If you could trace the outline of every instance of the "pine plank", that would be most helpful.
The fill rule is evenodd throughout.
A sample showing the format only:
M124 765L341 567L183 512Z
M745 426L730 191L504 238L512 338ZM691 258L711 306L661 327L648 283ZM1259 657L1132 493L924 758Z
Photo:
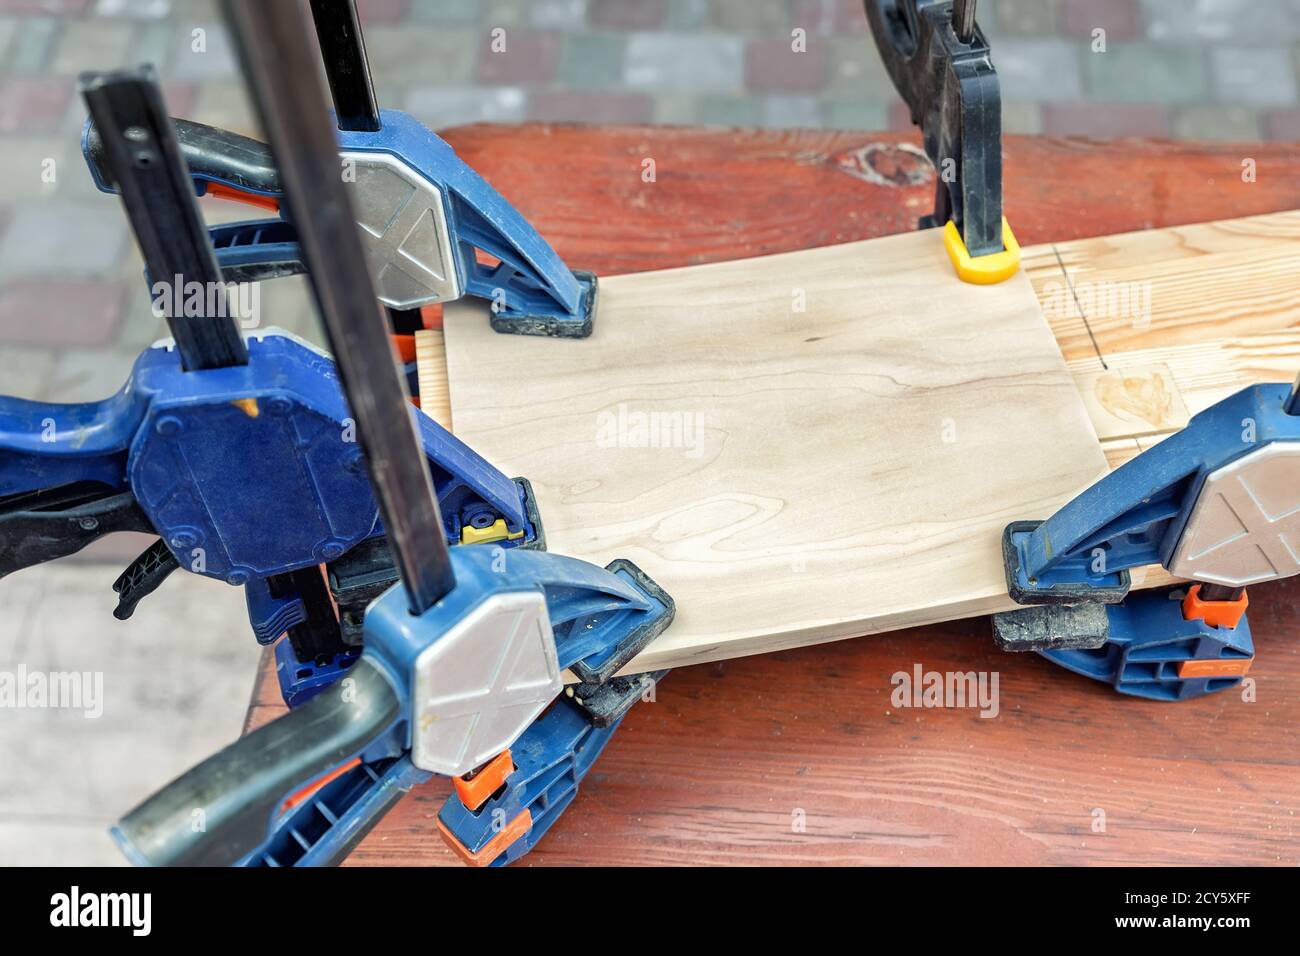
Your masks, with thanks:
M1108 369L1168 366L1175 392L1193 415L1248 385L1268 381L1291 381L1300 367L1300 295L1296 294L1300 265L1300 210L1030 247L1023 251L1023 269L1035 288L1046 318L1077 381ZM1113 297L1093 294L1093 303L1121 305L1120 310L1081 311L1069 289L1129 287L1130 291ZM1106 443L1107 458L1115 468L1139 452L1140 443ZM1150 306L1135 316L1121 307L1136 302ZM1166 428L1146 432L1136 427L1128 435L1167 434Z
M443 333L441 329L426 328L415 331L417 377L421 409L447 430L454 432L446 370L446 360Z

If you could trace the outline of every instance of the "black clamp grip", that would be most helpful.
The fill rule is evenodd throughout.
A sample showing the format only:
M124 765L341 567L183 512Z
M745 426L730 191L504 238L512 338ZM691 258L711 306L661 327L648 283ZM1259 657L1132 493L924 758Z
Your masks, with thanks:
M269 147L262 142L222 129L174 117L172 123L178 145L191 177L196 183L217 182L238 191L279 197L283 192L278 171ZM119 188L109 163L103 138L92 120L85 129L83 147L86 161L97 186L106 192L118 192Z
M0 577L22 569L76 553L107 534L124 531L158 533L130 491L118 491L94 482L84 481L57 487L16 494L0 498Z
M1004 251L1000 87L986 38L974 20L974 0L864 0L867 16L886 69L922 132L925 151L937 171L935 212L921 220L921 228L942 227L953 220L971 257L991 255Z

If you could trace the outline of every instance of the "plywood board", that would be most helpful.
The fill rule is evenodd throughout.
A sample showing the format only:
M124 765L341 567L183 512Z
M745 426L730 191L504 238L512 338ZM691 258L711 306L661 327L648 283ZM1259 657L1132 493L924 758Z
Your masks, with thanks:
M491 333L484 310L459 302L444 313L449 381L456 433L505 472L534 482L551 550L603 564L619 556L633 560L673 594L680 608L674 626L628 669L643 670L721 659L1010 608L999 553L1001 529L1012 519L1047 515L1106 471L1106 462L1077 389L1024 275L996 287L972 287L957 280L934 234L912 234L750 260L602 279L596 333L582 341L513 337Z

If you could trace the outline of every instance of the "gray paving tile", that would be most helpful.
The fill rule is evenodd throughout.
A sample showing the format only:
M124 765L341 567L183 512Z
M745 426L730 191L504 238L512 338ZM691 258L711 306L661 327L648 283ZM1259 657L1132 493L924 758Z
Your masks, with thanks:
M560 83L565 86L583 89L615 89L621 84L624 70L627 42L625 35L611 33L586 33L569 36L564 39L558 74Z
M137 24L133 32L135 43L132 59L134 63L152 63L162 76L171 76L170 65L170 58L173 48L172 38L173 28L171 21Z
M1002 113L1003 132L1007 134L1036 135L1043 131L1042 105L1036 102L1014 101L1004 101Z
M46 401L71 402L87 402L100 401L111 396L121 389L128 379L141 349L123 347L106 349L63 348L57 353L54 366L39 397Z
M219 0L173 0L172 18L178 22L191 21L212 21L220 19Z
M1294 106L1297 101L1297 82L1291 49L1279 47L1266 48L1250 47L1217 46L1209 50L1214 94L1218 102L1224 105L1256 108Z
M1240 107L1209 105L1196 105L1177 110L1173 115L1172 129L1176 137L1191 139L1248 142L1261 139L1260 115L1254 111Z
M43 396L58 355L53 349L17 346L6 343L0 345L0 394L36 400Z
M478 0L485 5L485 10L481 21L488 25L498 26L522 25L527 23L530 0Z
M0 137L0 202L47 199L60 195L68 195L73 181L85 175L77 141L66 136L18 137Z
M203 83L198 94L190 119L246 135L262 138L246 88L239 80L232 77L224 80L210 80Z
M995 11L999 27L999 37L1050 37L1056 35L1060 19L1062 0L987 0L977 12L977 18L986 29L984 9Z
M529 12L529 21L532 26L539 29L554 30L581 31L586 23L588 0L533 0Z
M888 129L888 108L885 103L863 99L849 99L847 100L832 100L824 102L825 125L830 128L850 130L863 130L874 131Z
M14 75L28 75L43 72L48 65L62 28L61 22L53 18L33 17L20 20L18 29L13 41L7 70Z
M237 78L237 71L234 52L227 32L223 24L218 21L196 22L179 22L173 37L173 45L170 60L170 75L177 78L201 81Z
M744 40L738 36L703 34L636 33L629 37L625 70L625 83L631 88L654 92L737 93L744 88Z
M18 276L57 276L62 275L95 277L108 274L117 267L127 233L126 222L120 210L104 204L54 201L23 203L15 208L0 246L0 280Z
M750 96L731 97L723 96L709 96L700 98L697 102L697 112L698 122L702 125L718 127L750 127L760 125L763 118L762 105L757 98Z
M1180 43L1188 41L1276 43L1282 41L1300 39L1300 16L1293 0L1141 0L1148 37L1155 41Z
M669 0L667 27L671 30L698 28L704 26L709 20L711 0Z
M482 40L480 32L469 28L408 24L373 28L366 30L367 49L376 81L403 87L417 85L460 86L469 82L474 73Z
M79 823L59 819L31 818L19 814L9 819L0 814L0 866L81 867L97 866L116 867L129 865L109 836L108 828L115 819L104 818L91 822Z
M663 125L693 125L699 123L699 98L686 94L663 94L654 98L653 123Z
M728 32L757 33L768 35L786 34L790 26L790 13L786 0L712 0L709 7L711 25L718 30Z
M116 565L58 562L19 572L0 583L6 598L23 604L20 640L3 649L0 670L91 673L88 688L103 691L99 716L78 709L0 709L0 752L5 755L6 772L0 779L0 862L44 845L49 864L115 863L101 842L92 838L158 787L238 736L261 652L248 633L241 590L192 575L179 573L143 602L129 623L110 617L115 597L108 586L120 569Z
M467 24L478 23L483 19L486 5L482 0L417 0L412 7L410 18L416 22L429 22L449 24Z
M1122 103L1153 102L1188 105L1206 101L1209 93L1209 74L1206 51L1200 46L1164 46L1149 44L1115 44L1104 53L1087 53L1083 59L1088 91L1094 99Z
M1077 99L1081 95L1080 46L1075 43L1058 39L1006 39L993 46L993 63L1000 77L1003 98L1008 101L1021 100L1058 101Z
M0 17L0 67L4 66L10 53L14 38L18 31L21 21L11 17Z
M850 96L860 96L879 100L892 99L897 96L893 83L873 43L860 37L833 37L824 41L830 46L830 63L827 93L838 99L846 99Z
M169 16L173 11L172 0L97 0L94 13L99 17L120 17L138 20L157 20Z
M64 25L55 48L50 68L52 72L75 75L86 70L111 70L130 65L132 48L137 30L136 26L127 22L106 22L97 20L70 21Z
M790 95L773 95L762 98L762 117L764 125L773 128L820 128L823 124L823 119L820 100L814 96Z
M525 91L516 87L466 87L416 87L408 91L403 108L418 119L435 129L477 122L520 122L525 117L527 100Z
M115 344L118 350L129 354L141 351L160 339L171 336L164 318L154 315L151 306L151 295L143 278L138 256L133 256L132 267L126 271L126 296L123 307L122 322Z

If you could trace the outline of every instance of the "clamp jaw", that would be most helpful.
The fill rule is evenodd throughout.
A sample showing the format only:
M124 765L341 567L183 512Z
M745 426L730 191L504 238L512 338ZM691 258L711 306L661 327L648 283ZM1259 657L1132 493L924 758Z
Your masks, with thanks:
M975 0L864 0L867 16L887 71L922 132L924 148L937 173L935 211L921 219L920 228L943 228L945 246L960 278L977 285L1001 282L1018 271L1020 249L1003 215L1000 88L987 40L975 21Z
M410 312L470 295L490 303L492 326L497 332L582 338L591 334L599 283L592 273L571 271L538 232L496 190L458 157L448 144L409 115L375 107L360 25L352 4L341 0L315 0L312 5L320 44L335 101L341 179L348 189L379 300L393 312ZM231 199L278 213L279 217L215 226L210 234L225 281L250 282L303 273L305 268L297 228L284 207L284 189L271 150L262 142L217 128L178 119L171 121L196 194ZM90 119L83 130L83 153L98 189L109 194L118 190L100 133Z
M1283 384L1250 386L1195 416L1184 430L1160 442L1083 492L1044 522L1014 522L1004 530L1003 550L1008 592L1016 602L1037 607L995 616L997 643L1006 650L1036 650L1078 672L1114 683L1119 691L1159 699L1181 699L1239 684L1253 656L1244 589L1247 585L1300 573L1300 495L1295 477L1300 468L1300 425L1295 392ZM1158 563L1174 575L1197 582L1190 589L1129 596L1130 569Z
M343 130L339 133L341 175L351 191L379 300L393 310L413 310L470 295L490 302L492 327L499 332L583 338L591 333L598 281L591 273L572 272L528 222L441 139L404 112L384 110L381 129L374 131ZM268 147L258 141L209 126L177 119L172 122L197 195L210 195L280 212L282 217L225 224L211 228L211 239L226 282L261 281L305 272L296 229L282 209L283 190ZM83 133L83 153L98 189L109 194L118 191L104 165L101 135L88 120ZM479 260L481 252L497 261L492 267Z

